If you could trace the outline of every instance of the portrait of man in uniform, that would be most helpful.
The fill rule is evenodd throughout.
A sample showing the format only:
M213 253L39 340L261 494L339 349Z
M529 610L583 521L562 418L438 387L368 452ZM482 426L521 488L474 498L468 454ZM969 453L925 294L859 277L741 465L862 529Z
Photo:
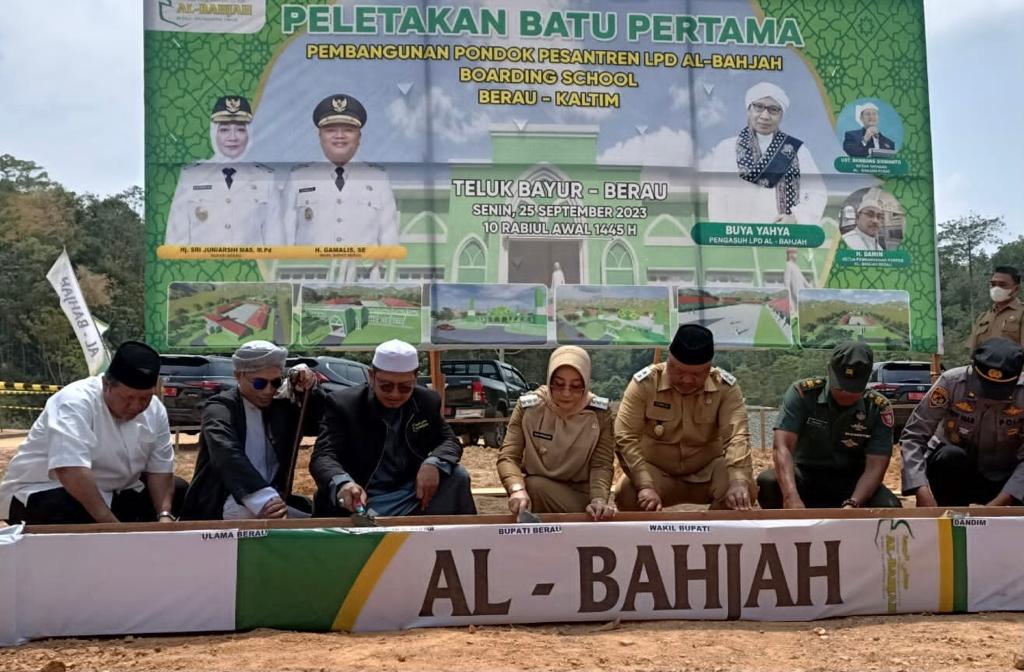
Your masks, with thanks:
M398 244L398 218L394 195L387 175L379 168L352 160L359 148L362 130L367 121L367 111L357 99L347 94L339 93L324 98L314 109L312 118L326 162L299 165L293 169L283 193L284 222L289 239L296 245L325 245L336 246L359 245L383 246ZM382 279L383 265L344 260L332 274L338 282L352 282L366 278L373 280ZM360 274L360 265L370 272Z
M164 243L171 245L280 245L286 242L279 212L273 169L265 165L245 162L244 158L252 145L252 126L253 114L249 101L241 96L222 96L215 101L210 119L210 139L214 154L210 159L190 164L182 168L168 217Z

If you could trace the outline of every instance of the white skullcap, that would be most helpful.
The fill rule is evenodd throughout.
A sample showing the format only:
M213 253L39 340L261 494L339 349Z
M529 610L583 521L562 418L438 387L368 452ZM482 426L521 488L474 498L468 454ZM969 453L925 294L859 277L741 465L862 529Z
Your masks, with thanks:
M782 108L784 113L788 109L790 102L789 98L781 88L773 84L766 82L760 82L752 87L746 92L745 101L745 106L749 108L753 102L766 97L774 99Z
M884 212L886 209L883 199L883 195L881 190L873 187L868 189L857 208L857 212L867 207L874 207Z
M402 373L414 371L419 368L418 355L415 347L401 340L393 339L380 344L376 349L371 363L375 369L391 372Z
M272 367L283 367L288 354L287 349L265 340L254 340L246 343L236 350L232 357L235 370L239 372L250 372Z
M863 111L871 109L877 112L879 111L878 106L873 103L868 102L862 105L855 105L855 118L863 127L863 123L861 121L861 115Z

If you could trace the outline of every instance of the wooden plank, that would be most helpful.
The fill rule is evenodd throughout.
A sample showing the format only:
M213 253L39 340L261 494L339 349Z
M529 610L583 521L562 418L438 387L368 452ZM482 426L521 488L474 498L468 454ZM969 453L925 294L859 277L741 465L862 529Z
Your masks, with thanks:
M440 395L442 408L444 407L445 397L445 377L441 369L441 351L429 351L428 356L432 389Z
M480 487L478 488L472 488L472 493L474 496L497 497L506 497L507 495L506 490L502 487Z
M933 353L931 360L931 380L933 384L938 379L941 374L941 355L937 353Z
M1024 517L1024 506L1004 507L947 507L896 509L815 509L789 510L713 511L619 512L614 521L645 522L684 521L800 520L815 519L838 520L875 519L939 518L948 512L969 515L974 518L995 517ZM348 518L313 518L289 520L200 521L169 523L138 523L74 525L25 526L25 534L138 532L233 529L251 530L347 527L352 525ZM516 523L513 514L488 514L468 516L415 516L378 518L380 526L470 525L496 524L505 525ZM587 514L543 514L544 523L592 522Z

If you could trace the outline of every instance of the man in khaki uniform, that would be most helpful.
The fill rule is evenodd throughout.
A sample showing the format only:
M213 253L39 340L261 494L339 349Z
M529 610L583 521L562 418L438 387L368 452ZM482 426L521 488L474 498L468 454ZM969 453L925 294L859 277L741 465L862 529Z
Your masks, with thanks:
M618 482L616 502L621 510L654 510L681 503L710 503L712 509L749 509L756 495L753 475L744 398L735 378L726 371L712 366L714 343L711 331L701 325L687 324L679 327L671 344L668 362L649 366L634 375L625 392L615 422L615 431L619 457L626 475ZM648 495L647 484L652 484L656 495Z
M1021 328L1024 321L1024 305L1019 301L1020 273L1016 268L1009 266L1000 266L995 268L990 283L990 296L993 302L992 307L980 316L975 323L968 341L968 348L971 354L982 343L989 339L998 337L1005 338L1024 345L1024 333Z

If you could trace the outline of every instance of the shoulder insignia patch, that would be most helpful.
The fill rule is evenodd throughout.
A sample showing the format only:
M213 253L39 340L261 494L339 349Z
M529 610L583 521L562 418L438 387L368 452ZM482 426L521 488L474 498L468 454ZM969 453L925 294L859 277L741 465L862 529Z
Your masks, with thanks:
M634 381L641 382L651 375L654 370L654 366L650 365L636 372L633 376Z
M941 408L946 407L949 403L949 391L945 388L940 386L936 386L931 391L928 398L929 407L934 408Z
M891 406L887 406L882 409L880 415L881 420L884 425L890 428L894 427L894 412Z
M719 368L718 370L720 379L725 383L731 386L736 383L736 378L729 372L723 369Z
M257 163L253 165L269 174L273 174L274 173L274 169L270 167L260 163Z
M519 396L519 402L522 408L529 408L537 405L541 403L541 399L539 395L535 393L530 393Z
M600 410L608 410L610 402L608 398L604 397L594 396L588 405L589 407Z
M873 390L870 390L864 395L869 399L877 406L884 411L886 409L890 407L890 401L883 395Z
M796 384L798 388L808 390L820 387L825 384L825 379L821 377L811 377L797 382Z

